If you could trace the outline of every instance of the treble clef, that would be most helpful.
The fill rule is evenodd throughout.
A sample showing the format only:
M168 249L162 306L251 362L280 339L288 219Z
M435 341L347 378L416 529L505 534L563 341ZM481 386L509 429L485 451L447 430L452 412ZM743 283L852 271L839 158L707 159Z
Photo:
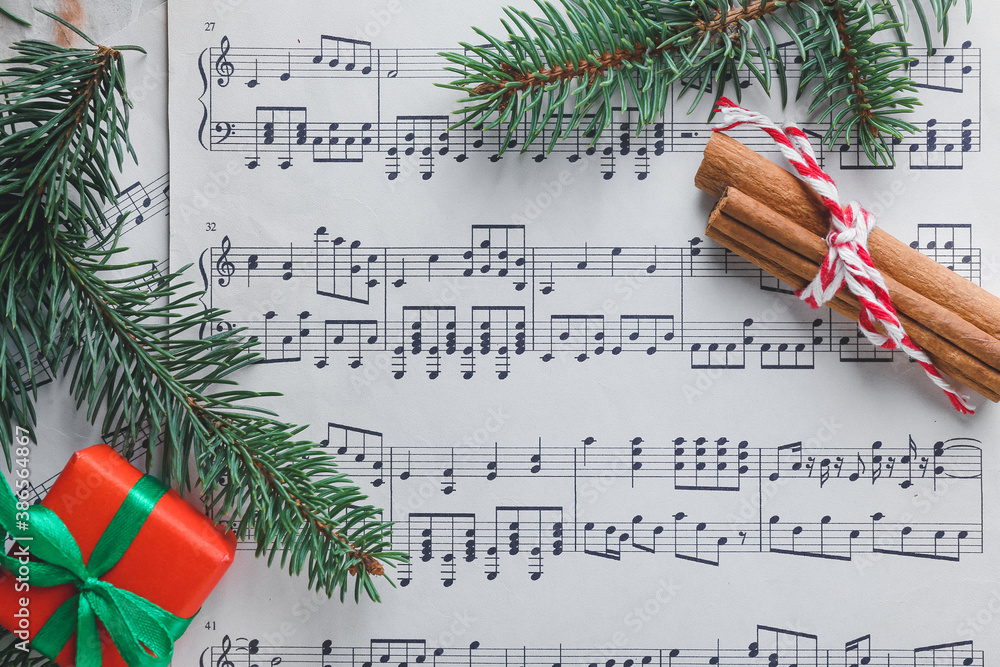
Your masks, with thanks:
M227 36L223 36L220 45L221 53L215 63L215 71L219 76L218 83L220 87L224 87L228 85L231 77L235 70L233 64L228 61L226 57L230 49L230 43Z
M228 258L228 254L232 247L229 237L225 236L222 241L221 245L222 253L215 265L216 272L220 277L218 281L219 286L226 287L229 283L236 270L235 266Z
M222 651L216 662L216 667L235 667L234 663L228 659L228 654L232 647L231 641L229 635L225 635L222 641Z

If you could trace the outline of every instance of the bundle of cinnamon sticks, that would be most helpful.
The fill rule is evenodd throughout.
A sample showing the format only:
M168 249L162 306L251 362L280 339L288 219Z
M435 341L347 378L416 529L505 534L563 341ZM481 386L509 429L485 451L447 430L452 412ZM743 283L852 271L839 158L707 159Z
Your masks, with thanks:
M804 287L814 278L827 251L825 236L829 231L829 211L810 187L786 170L722 133L715 133L707 144L704 160L696 176L696 187L721 199L709 218L706 235L797 290ZM1000 299L878 228L870 234L868 248L877 268L882 272L889 292L906 331L942 371L994 402L1000 401ZM844 288L826 305L857 322L860 310L857 299Z

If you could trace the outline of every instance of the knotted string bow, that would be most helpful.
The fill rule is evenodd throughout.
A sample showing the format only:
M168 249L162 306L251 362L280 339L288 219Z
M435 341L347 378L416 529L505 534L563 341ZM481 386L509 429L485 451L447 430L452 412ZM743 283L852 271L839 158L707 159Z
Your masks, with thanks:
M918 363L933 382L945 392L955 409L964 414L972 414L974 410L968 398L952 388L920 347L915 344L905 332L889 296L883 277L874 264L867 248L868 235L875 226L875 218L856 201L842 206L835 181L819 166L807 135L791 122L780 127L764 115L744 109L725 97L719 99L716 111L722 115L724 125L715 131L726 131L745 124L759 127L774 140L783 155L796 169L804 181L816 191L831 214L830 231L826 238L829 249L815 278L796 294L813 308L818 308L834 297L845 284L860 302L859 328L874 345L887 350L901 350ZM885 335L876 330L876 324L882 325Z
M97 621L101 622L124 660L131 667L166 667L171 661L174 641L182 635L192 619L182 619L130 591L120 589L100 578L117 564L127 550L157 503L168 490L158 480L147 475L141 478L131 490L98 542L85 565L77 543L63 521L51 510L39 504L30 506L18 500L6 482L0 479L0 523L5 539L8 533L31 553L32 559L0 555L0 565L34 588L74 584L77 591L57 609L31 640L31 646L40 653L54 660L76 631L76 667L100 667L103 659Z

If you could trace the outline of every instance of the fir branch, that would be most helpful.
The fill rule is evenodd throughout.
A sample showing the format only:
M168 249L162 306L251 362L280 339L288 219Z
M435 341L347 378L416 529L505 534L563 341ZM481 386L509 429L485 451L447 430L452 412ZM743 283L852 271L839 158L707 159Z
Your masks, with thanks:
M808 83L821 73L823 81L811 91L815 100L833 102L825 118L832 120L827 142L857 139L872 161L892 161L885 137L900 137L916 128L897 117L920 103L915 98L899 95L914 88L905 74L909 44L903 39L913 9L930 49L932 42L931 14L937 19L936 29L947 40L949 12L959 0L561 0L561 9L543 0L535 0L543 16L534 17L522 10L507 7L503 25L509 35L501 39L474 28L487 45L461 44L465 51L441 54L453 65L445 68L459 77L444 87L465 92L456 127L468 123L478 130L507 125L507 138L500 151L511 144L515 132L523 125L522 151L544 133L552 132L547 149L579 128L596 142L600 132L611 124L613 106L638 108L637 131L662 115L669 101L669 88L678 83L681 94L693 92L691 111L709 92L717 99L725 94L728 83L748 73L769 93L776 78L784 104L790 82L777 43L790 39L811 69L804 69L801 80ZM892 31L898 39L889 42L883 32ZM971 16L971 0L966 0L967 15Z
M100 214L104 204L117 190L113 171L132 150L127 134L128 108L121 48L69 49L37 41L18 42L0 91L7 101L0 111L0 290L4 297L3 353L0 357L0 417L31 429L35 422L33 402L37 385L29 368L24 379L13 364L35 346L54 372L71 376L70 390L80 406L86 402L90 421L103 417L103 432L124 433L126 457L147 427L149 442L163 442L147 459L147 466L158 456L164 480L183 489L198 484L210 512L230 522L240 539L254 539L258 552L295 575L307 571L310 587L343 598L353 576L355 600L363 593L378 601L374 578L406 556L390 551L390 526L317 444L296 438L305 428L285 423L250 401L276 395L239 389L232 375L261 359L239 332L222 326L226 312L201 308L201 293L189 290L181 272L162 276L154 262L117 263L119 237L127 218L108 223ZM3 428L0 437L9 465L10 429ZM192 480L189 463L196 462L197 477Z
M812 92L813 99L809 112L825 107L818 120L832 119L825 140L830 147L842 140L849 142L852 132L856 132L859 145L872 163L894 164L894 156L888 141L903 138L903 134L918 131L915 126L898 117L901 113L912 113L920 103L916 97L899 95L917 90L911 80L902 74L912 59L897 52L898 43L876 41L878 33L900 27L888 19L871 25L869 9L875 10L874 16L887 16L891 8L887 2L869 8L865 0L825 0L824 12L828 14L836 29L829 40L823 35L809 50L810 57L803 65L800 91L814 79L821 80ZM830 52L840 57L831 63L824 63Z
M502 63L501 68L509 77L508 81L483 83L472 90L475 95L493 95L500 92L500 102L498 110L502 113L514 96L531 88L540 88L558 83L567 83L575 79L586 80L590 86L599 78L606 76L612 70L621 69L630 63L640 63L647 59L654 60L668 52L681 48L678 43L667 41L653 49L641 42L637 42L631 49L618 47L612 52L605 52L593 58L584 57L576 61L563 61L550 67L542 67L532 70L518 69L507 63ZM779 5L770 0L755 0L744 8L740 7L728 12L716 11L707 18L702 16L692 21L698 35L693 41L697 43L723 34L735 39L739 39L738 28L740 21L756 20L774 12ZM527 15L523 13L516 14L527 20ZM511 16L515 23L518 18Z

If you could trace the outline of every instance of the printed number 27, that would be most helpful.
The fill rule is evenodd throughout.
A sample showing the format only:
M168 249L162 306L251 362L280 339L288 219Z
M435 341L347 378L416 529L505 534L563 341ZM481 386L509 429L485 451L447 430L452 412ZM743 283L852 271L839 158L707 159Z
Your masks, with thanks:
M214 31L216 23L214 22L206 22L205 25L205 31L207 32Z

